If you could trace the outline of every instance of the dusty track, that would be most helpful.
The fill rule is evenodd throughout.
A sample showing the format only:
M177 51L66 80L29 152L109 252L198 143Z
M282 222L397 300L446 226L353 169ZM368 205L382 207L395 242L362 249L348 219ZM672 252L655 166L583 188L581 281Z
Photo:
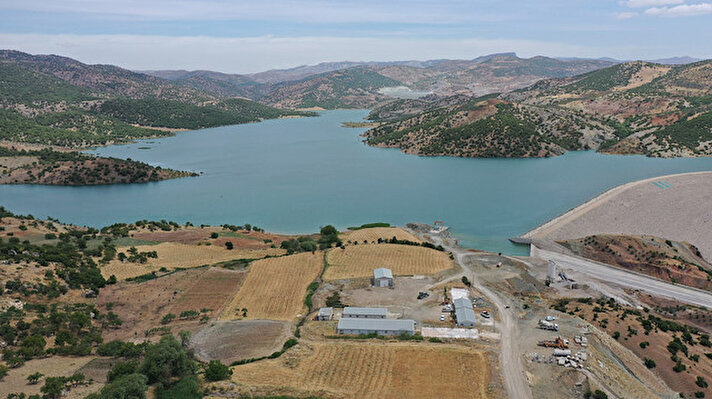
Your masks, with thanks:
M463 269L472 283L473 287L487 297L497 308L500 318L499 328L501 335L500 366L506 389L509 398L524 399L533 399L532 393L525 375L519 348L519 332L517 320L512 312L510 300L496 294L480 282L477 275L470 267L470 256L476 255L452 244L447 238L437 235L425 235L436 244L442 245L455 256L455 260Z

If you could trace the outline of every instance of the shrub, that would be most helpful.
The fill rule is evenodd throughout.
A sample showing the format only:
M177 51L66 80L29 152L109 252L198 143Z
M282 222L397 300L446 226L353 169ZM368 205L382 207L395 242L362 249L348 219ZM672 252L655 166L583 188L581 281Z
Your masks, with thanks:
M219 381L228 379L233 373L231 369L227 366L223 364L218 360L213 360L209 362L209 363L205 371L205 379L208 381Z
M136 373L139 366L138 361L129 361L125 362L119 362L111 369L107 375L108 382L112 382L124 376Z

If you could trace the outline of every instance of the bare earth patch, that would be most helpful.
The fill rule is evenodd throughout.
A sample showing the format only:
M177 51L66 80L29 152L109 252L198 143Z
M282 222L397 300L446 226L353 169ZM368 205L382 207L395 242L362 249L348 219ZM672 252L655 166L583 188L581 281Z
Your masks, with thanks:
M141 341L145 338L144 332L156 327L163 326L160 322L161 318L170 312L178 316L181 311L210 309L205 314L212 317L220 314L224 306L237 292L245 276L244 272L213 268L188 270L142 283L124 282L102 288L96 303L102 310L110 308L122 319L123 323L119 329L104 332L105 341L116 339ZM200 321L195 320L176 320L166 325L175 332L181 329L198 330Z
M191 346L199 360L206 362L217 359L226 364L239 360L266 356L280 350L290 330L290 323L282 321L262 320L239 320L235 321L218 321L198 332L191 338Z
M0 397L4 398L11 393L19 393L23 392L29 395L36 394L40 394L40 389L44 382L44 377L38 384L28 385L26 377L37 372L39 372L50 377L65 376L69 376L78 371L87 364L96 358L95 356L79 357L64 357L54 356L49 358L29 360L23 366L16 369L11 369L7 376L4 377L0 383ZM81 386L73 388L64 398L82 398L87 395L100 389L103 384L99 383L94 383L87 386Z

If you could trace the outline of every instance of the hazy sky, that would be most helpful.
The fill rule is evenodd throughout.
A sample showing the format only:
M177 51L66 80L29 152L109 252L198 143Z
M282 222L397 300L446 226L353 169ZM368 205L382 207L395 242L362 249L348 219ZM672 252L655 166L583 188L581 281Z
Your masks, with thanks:
M579 0L352 0L249 0L0 0L0 47L35 53L51 53L69 56L90 63L110 63L133 69L208 69L226 72L243 73L329 61L393 60L451 58L468 59L491 53L515 51L521 56L613 57L621 59L646 59L685 55L712 59L712 0Z

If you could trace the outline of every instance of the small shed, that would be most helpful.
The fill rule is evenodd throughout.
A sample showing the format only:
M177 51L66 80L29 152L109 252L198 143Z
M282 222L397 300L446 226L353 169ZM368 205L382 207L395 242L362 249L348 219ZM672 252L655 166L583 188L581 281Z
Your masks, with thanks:
M328 321L332 319L333 317L333 307L322 307L324 308L320 308L316 318L317 321Z
M391 270L386 268L378 268L373 271L374 276L373 279L373 285L376 287L393 287L394 283L393 275Z
M341 318L353 318L376 319L385 319L387 316L387 308L378 308L356 307L345 307Z

